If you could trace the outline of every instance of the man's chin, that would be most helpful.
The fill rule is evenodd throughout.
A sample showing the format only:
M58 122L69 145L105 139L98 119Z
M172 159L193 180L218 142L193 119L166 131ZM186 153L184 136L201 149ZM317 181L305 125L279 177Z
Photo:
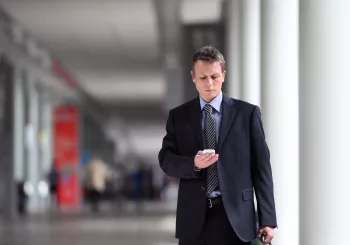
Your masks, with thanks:
M218 94L218 92L216 91L208 91L207 94L208 97L215 98Z
M206 94L206 96L201 97L207 102L209 102L213 100L213 99L218 95L214 94L208 93L210 94Z

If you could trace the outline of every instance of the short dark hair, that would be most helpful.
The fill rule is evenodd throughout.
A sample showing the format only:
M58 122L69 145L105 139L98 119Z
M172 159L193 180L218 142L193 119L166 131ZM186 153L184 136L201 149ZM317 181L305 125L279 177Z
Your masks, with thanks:
M225 69L225 61L224 57L220 52L220 51L211 45L208 45L200 48L194 53L192 61L192 69L194 72L194 67L195 63L199 60L211 62L220 62L222 69L223 72Z

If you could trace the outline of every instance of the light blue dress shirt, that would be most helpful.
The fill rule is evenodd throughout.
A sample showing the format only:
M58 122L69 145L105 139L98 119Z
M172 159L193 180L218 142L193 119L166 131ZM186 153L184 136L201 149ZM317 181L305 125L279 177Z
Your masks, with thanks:
M218 96L213 99L210 103L208 103L201 98L200 99L200 103L202 114L202 120L201 118L202 126L202 131L204 136L204 125L206 118L206 114L204 109L203 111L203 109L206 104L210 104L213 108L213 111L212 111L214 118L215 122L216 134L216 139L218 143L218 139L220 130L221 118L222 117L221 106L223 97L222 90L218 95ZM222 194L221 193L220 191L212 191L214 192L210 193L208 197L213 198L218 196Z

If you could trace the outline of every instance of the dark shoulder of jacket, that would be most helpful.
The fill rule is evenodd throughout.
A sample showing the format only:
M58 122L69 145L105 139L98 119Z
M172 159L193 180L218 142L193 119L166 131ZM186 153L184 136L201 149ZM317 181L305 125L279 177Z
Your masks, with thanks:
M232 99L239 110L248 111L246 112L251 112L255 110L258 106L242 100L231 98Z
M196 101L197 99L198 101L198 97L197 97L193 99L172 109L171 108L171 112L174 114L172 115L176 114L180 113L180 114L185 112L186 111L191 108ZM199 105L199 102L198 103Z

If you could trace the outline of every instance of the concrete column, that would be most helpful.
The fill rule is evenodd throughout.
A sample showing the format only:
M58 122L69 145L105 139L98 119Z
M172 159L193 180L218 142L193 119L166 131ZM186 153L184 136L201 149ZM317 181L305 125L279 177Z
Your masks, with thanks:
M14 90L14 64L4 56L0 58L0 141L0 209L1 207L0 216L1 219L10 220L16 217L17 209L17 197L16 193L17 189L15 184L14 175L14 150L13 148L15 144L14 131L15 131L14 122L15 117L14 112L15 93Z
M42 90L42 94L40 96L40 127L39 136L40 150L41 152L40 157L40 161L41 165L40 167L42 175L46 174L51 170L53 160L52 157L52 105L50 100L49 95L46 91Z
M260 106L260 37L260 0L242 0L241 3L241 49L241 80L242 84L241 85L242 99L246 101Z
M264 123L267 142L270 148L271 156L271 161L273 173L278 224L282 229L277 229L273 244L277 245L292 244L299 244L299 154L298 145L299 141L298 136L299 129L298 98L298 22L299 0L270 0L261 2L261 35L262 39L261 48L262 96L262 118Z
M348 24L350 20L350 0L302 0L300 4L300 148L300 209L300 245L318 244L322 245L331 244L345 244L349 242L348 238L350 215L350 180L349 176L350 170L349 160L350 134L350 71L349 67L350 61L350 30Z
M44 89L40 89L39 100L39 121L38 136L39 156L38 175L40 181L37 188L40 203L38 208L42 211L46 211L49 206L49 182L42 181L47 179L48 174L51 169L53 160L52 159L52 108L49 93Z
M183 76L182 55L183 39L183 27L180 18L180 13L181 1L167 0L154 0L157 13L160 37L161 57L160 56L163 66L164 76L167 88L166 97L164 107L166 111L179 105L184 103L184 90L185 82L192 81L188 79L184 80Z
M24 95L24 89L23 70L17 66L14 70L14 177L16 181L24 181L25 177L24 168L24 138L25 120Z
M35 79L33 77L29 77L28 91L29 99L29 120L26 126L26 135L28 158L27 177L28 185L28 189L31 194L29 199L28 206L30 212L37 212L39 208L39 204L38 185L40 176L39 175L39 145L38 138L39 116L39 95L38 90L35 83Z
M227 4L226 13L226 36L227 40L226 55L227 67L226 65L227 73L227 77L225 82L227 82L227 91L228 95L237 99L241 99L242 95L241 90L241 53L241 10L240 12L241 4L241 0L228 0L226 4Z

